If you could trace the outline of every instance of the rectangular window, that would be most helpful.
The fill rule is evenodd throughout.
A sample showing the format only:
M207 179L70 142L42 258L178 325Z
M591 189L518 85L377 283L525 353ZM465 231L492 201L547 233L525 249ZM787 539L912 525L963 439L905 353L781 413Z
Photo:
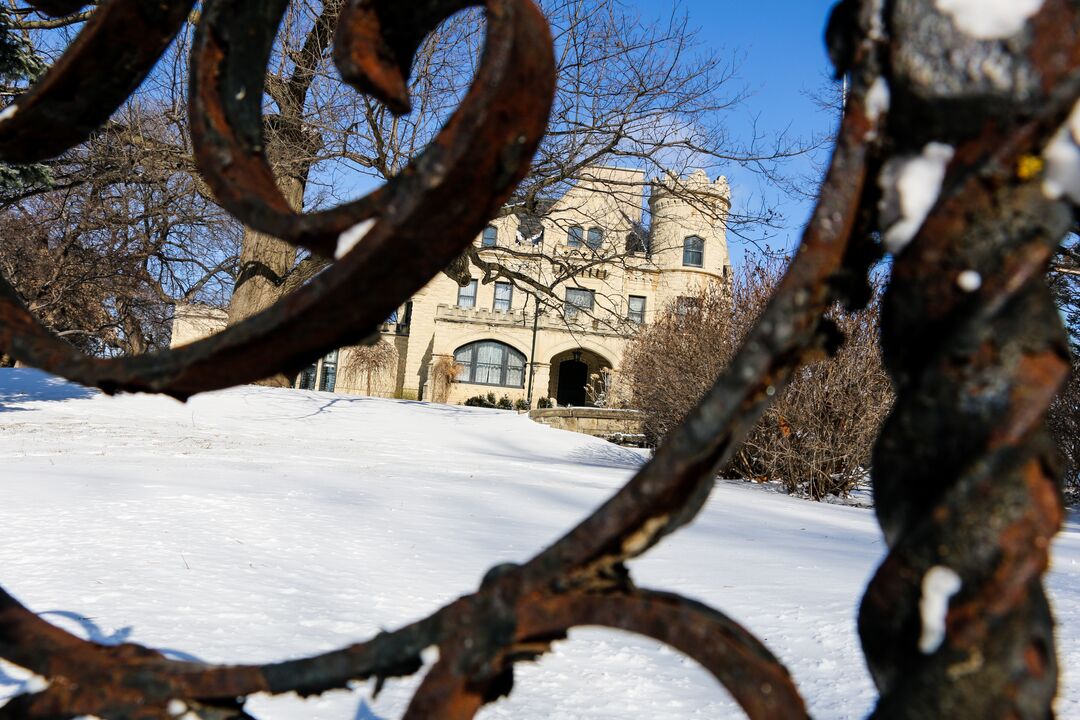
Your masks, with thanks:
M303 370L301 373L298 384L299 389L310 390L314 390L316 381L317 371L317 364L312 364Z
M510 312L512 305L512 285L508 282L495 282L495 288L493 309L497 311L506 312Z
M494 247L497 245L498 231L494 226L489 225L484 229L482 237L482 247Z
M457 306L461 308L474 308L476 303L477 289L478 280L473 279L469 284L463 287L459 287L457 302Z
M506 375L504 385L508 387L524 387L524 356L519 356L511 353L508 357Z
M645 318L646 297L642 296L636 296L630 295L628 305L628 320L632 323L639 325L644 324Z
M566 318L571 319L578 316L579 310L592 311L594 304L594 291L578 288L566 288L564 311Z
M322 371L320 377L319 390L329 392L334 391L336 383L336 371L337 367L338 351L334 350L323 358L322 363Z

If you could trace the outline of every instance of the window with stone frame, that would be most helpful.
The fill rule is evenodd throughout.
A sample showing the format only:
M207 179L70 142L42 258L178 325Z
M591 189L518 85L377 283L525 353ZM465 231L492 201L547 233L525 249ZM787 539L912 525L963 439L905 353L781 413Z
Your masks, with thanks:
M595 302L595 291L579 288L567 288L565 294L564 313L566 318L571 319L576 318L581 311L591 312Z
M600 228L596 227L592 227L588 230L586 242L589 248L595 251L599 250L602 247L604 238L604 231Z
M465 286L458 289L457 306L461 308L472 308L476 306L477 289L478 281L475 279Z
M510 312L512 308L513 288L511 283L507 282L496 282L494 285L494 293L493 310L503 312Z
M458 382L515 388L523 388L525 377L525 355L510 346L493 340L475 342L461 347L454 354L455 361L462 369L457 377Z
M630 295L628 299L628 314L627 318L629 322L638 325L644 324L645 320L646 297Z
M704 251L704 241L701 237L694 235L684 238L683 255L683 266L700 268L703 267Z
M575 225L569 228L567 234L567 247L579 247L583 244L584 232L584 228Z

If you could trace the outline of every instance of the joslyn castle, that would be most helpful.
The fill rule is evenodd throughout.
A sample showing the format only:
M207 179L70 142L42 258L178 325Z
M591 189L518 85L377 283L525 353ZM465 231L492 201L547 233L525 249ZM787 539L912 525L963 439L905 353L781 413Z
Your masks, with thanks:
M731 274L724 226L730 206L728 184L723 176L713 183L701 170L686 178L648 181L639 170L596 167L534 217L509 208L475 240L477 262L468 264L472 280L464 288L444 273L437 276L382 326L378 345L340 349L302 372L296 386L338 392L460 403L472 396L493 392L510 400L552 398L562 405L588 405L616 383L627 343L639 325L648 323L668 305L683 303L707 283L728 281ZM223 316L199 306L177 307L172 344L184 344L223 326ZM642 226L645 197L651 213L648 231Z

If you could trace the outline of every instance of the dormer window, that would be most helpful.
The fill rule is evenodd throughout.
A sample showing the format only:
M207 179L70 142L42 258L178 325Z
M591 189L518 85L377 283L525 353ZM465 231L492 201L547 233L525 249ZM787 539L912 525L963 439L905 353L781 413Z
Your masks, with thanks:
M519 218L518 228L516 232L516 242L520 244L526 244L537 245L542 243L544 235L544 226L540 220L531 216L524 216Z
M684 238L683 257L683 266L703 268L704 241L700 236L692 235Z
M489 225L484 229L482 237L482 247L494 247L497 245L498 231L496 227Z
M641 255L648 254L648 244L646 232L641 226L636 226L626 235L626 250L627 254L636 255Z

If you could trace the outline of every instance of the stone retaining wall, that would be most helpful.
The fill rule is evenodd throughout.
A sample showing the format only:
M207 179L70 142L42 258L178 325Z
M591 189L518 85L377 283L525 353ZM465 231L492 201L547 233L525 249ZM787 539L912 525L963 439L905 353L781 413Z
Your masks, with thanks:
M643 414L636 410L600 408L573 407L569 408L535 409L529 412L529 417L535 421L559 429L582 433L606 439L622 444L641 445L644 440L643 427L644 421Z

